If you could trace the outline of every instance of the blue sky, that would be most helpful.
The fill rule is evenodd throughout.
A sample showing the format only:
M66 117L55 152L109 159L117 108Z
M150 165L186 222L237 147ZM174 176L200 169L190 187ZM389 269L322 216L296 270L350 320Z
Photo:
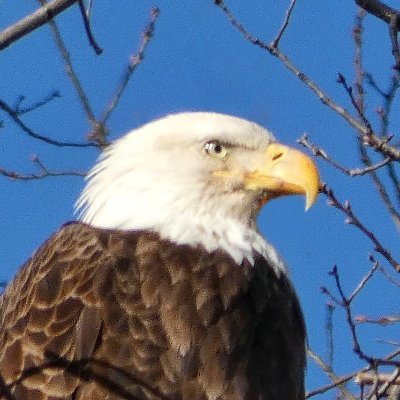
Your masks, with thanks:
M93 32L104 53L97 57L88 44L77 7L73 7L56 18L75 66L97 116L106 107L121 77L129 58L138 48L142 29L148 21L150 8L155 5L161 9L154 37L119 106L109 122L110 139L118 138L126 132L156 117L172 112L188 110L208 110L232 114L256 121L273 131L280 141L295 147L298 138L305 132L339 162L352 168L359 165L354 131L338 116L325 106L277 60L243 39L212 1L181 2L168 0L132 2L97 0L93 12ZM353 227L344 224L344 216L326 204L325 197L321 195L315 207L304 214L304 199L294 197L272 202L263 209L259 219L260 229L279 250L289 266L305 312L311 346L324 357L326 341L324 331L326 298L319 293L321 284L335 288L327 272L337 263L343 276L345 288L350 292L370 267L368 253L374 251L371 243ZM23 117L25 123L41 134L61 140L79 141L84 139L90 127L68 78L47 25L0 52L0 77L1 99L12 105L23 94L27 105L39 100L55 90L60 91L61 97ZM13 181L0 177L1 196L0 209L0 277L9 280L34 249L63 223L74 218L73 205L84 184L80 177L57 178L28 182ZM297 3L289 28L281 42L281 49L337 102L351 110L348 97L341 86L336 83L337 73L341 72L351 84L354 80L352 31L356 7L349 1L314 1ZM96 160L98 150L57 148L27 137L4 113L0 113L4 126L0 130L0 167L27 173L36 171L30 157L35 153L50 170L87 170ZM348 199L361 219L398 258L398 231L384 209L368 177L348 178L317 159L323 180L329 183L341 200ZM250 7L247 2L230 1L228 5L240 20L254 34L268 42L274 38L283 18L288 2L269 2L254 0ZM388 84L393 63L386 25L369 15L366 19L365 44L365 67L384 88ZM398 313L399 296L378 274L355 305L355 312L372 316ZM351 372L362 365L351 352L350 336L341 311L337 310L334 317L335 367L339 373ZM368 329L361 327L360 336L367 349L384 354L392 350L389 345L375 344L374 339L399 339L400 333L397 327ZM0 30L36 9L38 3L0 0ZM383 102L372 89L367 88L369 116L374 124L379 122L374 111ZM310 362L307 388L311 389L328 381ZM390 131L397 132L400 120L394 112ZM398 110L399 103L395 102L392 110Z

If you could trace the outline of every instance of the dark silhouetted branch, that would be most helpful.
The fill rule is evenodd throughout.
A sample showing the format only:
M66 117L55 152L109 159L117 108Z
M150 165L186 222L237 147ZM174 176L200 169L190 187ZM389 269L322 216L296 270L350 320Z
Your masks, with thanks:
M359 357L361 359L367 362L371 366L375 367L379 365L389 365L394 366L398 368L400 367L400 361L386 358L388 357L381 358L373 357L365 353L362 349L357 333L356 327L352 313L351 304L355 297L347 297L343 289L337 266L334 266L329 274L334 277L336 285L337 290L340 296L342 308L345 310L347 323L350 329L353 343L353 350Z
M390 7L378 0L355 0L356 4L362 8L367 12L371 14L380 19L390 25L392 18L398 14L398 11ZM396 27L399 29L399 26Z
M84 143L64 142L55 140L43 135L41 135L35 132L30 128L26 125L24 123L19 117L19 113L11 108L11 107L4 102L5 101L0 100L0 109L6 112L23 131L29 136L49 144L54 145L60 147L96 147L96 144L92 143Z
M28 106L22 107L22 103L26 100L25 96L19 96L15 105L12 109L20 116L24 114L28 113L42 107L46 105L53 100L61 97L59 92L57 91L53 91L42 99Z
M14 42L41 26L49 22L54 17L68 8L79 0L54 0L49 3L44 5L36 11L13 25L0 32L0 50L4 49Z
M366 75L363 68L363 30L364 19L366 12L361 7L357 14L355 26L353 30L353 35L355 43L355 58L354 63L356 75L356 85L355 83L356 94L355 98L352 98L352 93L346 82L344 86L353 102L357 105L356 109L359 115L361 120L366 121L365 124L371 126L365 114L366 109L365 98L364 82ZM362 138L358 136L358 147L361 161L365 165L365 169L369 171L369 175L380 197L396 224L400 225L400 215L396 209L390 197L387 189L378 175L376 165L386 166L389 172L389 176L392 175L390 171L394 170L394 166L390 157L383 158L383 160L374 165L366 147L364 145ZM389 121L388 117L393 99L397 89L393 85L390 90L390 94L385 94L378 89L378 93L385 99L385 105L382 114L380 114L382 123L380 137L386 138L387 136ZM392 181L396 175L394 171Z
M93 48L98 56L99 55L104 51L99 47L99 46L96 41L92 32L90 22L87 14L82 0L79 0L78 2L81 14L83 20L86 33L90 44Z
M346 202L343 206L338 200L331 189L330 190L325 184L320 191L328 197L328 203L343 212L347 216L346 221L349 224L356 226L360 230L371 240L374 245L374 250L382 255L393 267L397 272L400 272L400 264L396 261L392 257L390 252L382 245L373 232L372 232L365 227L354 213L351 206L349 202Z
M323 104L329 107L348 122L354 128L358 131L362 138L364 145L371 147L375 150L396 161L400 161L400 150L388 144L388 139L381 139L372 133L368 126L361 122L356 118L350 115L348 111L328 97L322 89L309 77L292 63L290 59L276 47L269 45L260 39L249 33L241 23L237 20L233 14L225 4L223 0L219 0L214 3L220 7L232 25L241 33L244 38L252 44L261 48L279 59L288 70L289 70L315 94Z

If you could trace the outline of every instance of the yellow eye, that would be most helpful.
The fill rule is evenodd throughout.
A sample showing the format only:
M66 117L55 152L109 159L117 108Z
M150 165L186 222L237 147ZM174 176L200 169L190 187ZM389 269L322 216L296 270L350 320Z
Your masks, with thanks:
M209 155L214 156L220 158L224 158L227 154L227 149L219 142L215 140L214 140L207 142L204 146L205 152Z

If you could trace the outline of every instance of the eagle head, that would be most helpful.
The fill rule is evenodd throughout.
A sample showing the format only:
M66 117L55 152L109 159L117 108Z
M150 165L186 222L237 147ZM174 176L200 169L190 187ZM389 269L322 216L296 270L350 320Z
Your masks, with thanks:
M272 247L259 234L256 225L256 218L261 206L271 199L290 194L304 194L306 198L306 210L315 202L319 187L319 175L314 162L301 152L279 144L268 130L252 122L232 116L214 113L198 112L186 112L167 116L149 123L129 133L109 146L100 157L98 162L88 175L87 184L76 205L82 221L98 227L127 230L150 230L159 233L161 237L178 243L204 247L210 251L221 249L226 251L239 263L246 259L252 262L255 251L273 259L277 265L282 265Z

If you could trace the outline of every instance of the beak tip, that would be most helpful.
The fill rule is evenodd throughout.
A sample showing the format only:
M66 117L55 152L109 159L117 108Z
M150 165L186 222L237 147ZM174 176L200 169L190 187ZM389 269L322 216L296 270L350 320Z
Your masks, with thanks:
M318 194L318 190L314 190L308 191L306 189L306 204L305 211L307 212L314 204L317 200Z
M316 201L318 194L318 192L314 193L307 193L306 195L306 199L305 212L306 212L313 206Z

